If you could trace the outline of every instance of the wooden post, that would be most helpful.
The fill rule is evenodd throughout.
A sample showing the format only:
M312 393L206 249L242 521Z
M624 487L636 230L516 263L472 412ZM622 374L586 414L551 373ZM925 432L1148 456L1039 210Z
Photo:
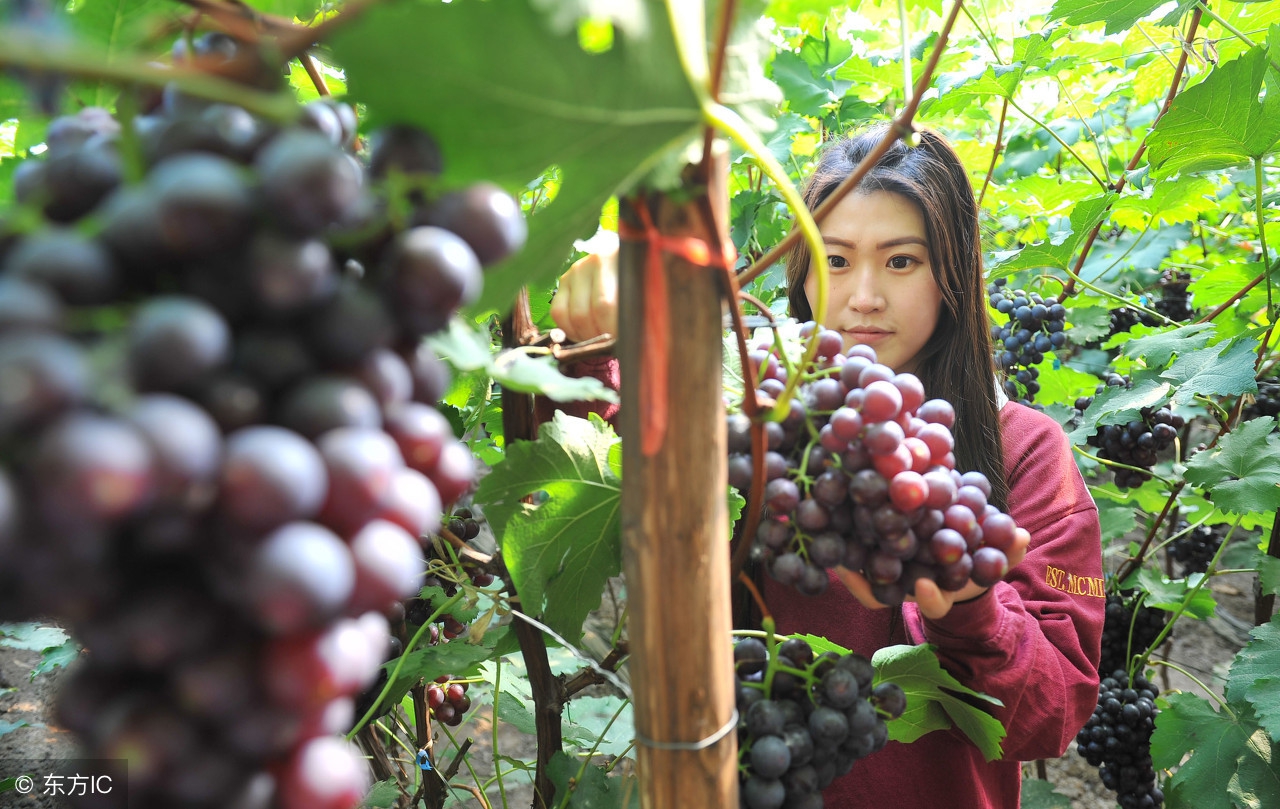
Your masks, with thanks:
M726 453L721 373L722 293L717 270L692 264L667 250L660 254L668 288L669 326L668 386L666 436L653 456L641 452L641 356L654 350L646 334L646 310L657 302L644 299L644 276L649 247L646 242L624 238L619 259L620 340L623 456L622 528L628 601L629 668L634 698L637 753L642 809L737 809L737 737L733 726L735 691L732 667ZM678 205L662 195L647 198L655 228L668 236L696 238L713 245L695 200ZM621 205L621 216L632 232L644 229L631 199ZM717 741L695 750L696 744L720 733ZM725 184L717 177L710 187L723 190Z

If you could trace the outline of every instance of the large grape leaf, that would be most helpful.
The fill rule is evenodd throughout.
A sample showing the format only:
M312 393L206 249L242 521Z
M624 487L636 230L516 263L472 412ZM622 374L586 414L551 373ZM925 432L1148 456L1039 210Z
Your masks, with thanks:
M1260 158L1272 149L1280 137L1280 94L1269 91L1261 101L1259 95L1272 58L1264 47L1257 46L1238 58L1217 67L1200 83L1179 94L1168 111L1157 123L1148 137L1150 163L1157 180L1175 173L1225 168L1240 164L1251 158Z
M1230 342L1182 355L1160 376L1176 384L1176 389L1171 401L1175 405L1191 404L1197 394L1208 396L1234 396L1257 391L1254 364L1256 359L1257 341L1250 337L1242 337Z
M941 667L933 647L929 645L898 645L877 649L872 659L878 681L893 682L902 688L907 698L907 707L902 717L888 723L890 739L908 743L931 731L949 728L953 722L979 748L988 762L998 758L1005 730L999 720L958 695L999 705L1000 701L965 687Z
M1041 243L1030 245L1010 254L997 254L998 263L990 274L992 278L1006 276L1017 270L1050 267L1065 270L1071 266L1075 253L1094 226L1105 219L1115 196L1114 192L1108 192L1103 195L1083 200L1075 205L1070 215L1070 231L1060 231Z
M588 421L557 412L553 420L540 426L537 440L507 443L506 456L480 483L476 495L494 531L526 613L543 615L544 622L571 642L578 642L586 614L598 606L604 582L620 572L620 455L614 450L620 441L609 426L594 413ZM547 498L538 506L521 501L536 492L544 492Z
M1176 610L1195 586L1203 579L1203 574L1197 573L1182 579L1171 579L1159 572L1148 567L1142 567L1138 572L1137 581L1141 588L1148 595L1143 603L1149 607L1172 611ZM1201 587L1187 604L1184 615L1202 620L1210 617L1215 613L1216 601L1208 587Z
M852 45L845 39L832 37L830 31L824 30L822 37L807 36L798 51L782 50L775 55L772 65L772 78L782 90L793 113L822 118L830 105L838 104L853 82L838 77L835 72L852 56Z
M1162 381L1152 372L1133 373L1132 387L1127 389L1119 386L1107 386L1102 393L1095 396L1086 413L1087 417L1094 419L1096 424L1106 424L1123 423L1137 417L1141 409L1155 407L1161 404L1168 398L1172 386L1166 381Z
M640 809L640 790L637 777L633 774L608 776L601 767L583 764L563 752L556 752L549 761L548 774L555 786L557 798L567 795L566 809Z
M432 680L444 674L467 676L479 663L518 649L514 634L508 625L486 631L478 642L463 641L461 637L453 642L424 646L405 653L399 674L392 683L384 704L396 704L419 679ZM399 662L398 658L383 665L389 674Z
M1165 805L1169 809L1233 809L1237 806L1258 809L1280 806L1280 770L1274 766L1273 749L1266 733L1256 723L1247 703L1232 700L1229 705L1234 713L1219 711L1203 699L1188 693L1173 693L1159 701L1161 709L1151 741L1152 764L1158 769L1179 769L1164 785Z
M1049 14L1049 20L1063 20L1070 24L1077 25L1098 22L1106 22L1105 33L1109 35L1129 28L1167 2L1167 0L1057 0ZM1181 0L1180 7L1194 4L1194 0Z
M1243 699L1251 704L1261 723L1273 742L1280 743L1280 616L1275 616L1270 623L1254 628L1251 633L1254 639L1240 651L1231 665L1226 688L1227 697Z
M1280 507L1280 436L1273 432L1276 422L1275 418L1257 418L1243 423L1234 431L1224 437L1214 449L1201 452L1191 458L1185 472L1185 479L1193 485L1206 487L1216 507L1231 513L1265 512Z
M1048 781L1032 778L1023 779L1021 794L1020 809L1072 809L1072 803L1070 797L1057 792L1053 784Z
M401 121L422 126L439 141L445 166L443 181L452 184L488 179L514 189L522 187L553 164L560 168L561 184L556 198L531 219L527 245L512 258L487 269L485 289L477 309L507 309L520 285L548 281L561 270L574 240L595 231L602 206L610 196L644 174L673 145L687 143L702 121L698 96L665 4L657 0L640 0L627 6L632 15L627 25L617 24L611 49L591 54L579 47L575 26L552 26L530 0L442 4L406 3L375 5L332 40L335 56L347 71L351 96L367 105L370 124Z
M1188 324L1172 329L1134 325L1128 334L1119 334L1107 346L1118 346L1126 356L1143 360L1148 368L1164 368L1173 357L1196 351L1206 346L1213 335L1215 326L1210 323L1200 324Z

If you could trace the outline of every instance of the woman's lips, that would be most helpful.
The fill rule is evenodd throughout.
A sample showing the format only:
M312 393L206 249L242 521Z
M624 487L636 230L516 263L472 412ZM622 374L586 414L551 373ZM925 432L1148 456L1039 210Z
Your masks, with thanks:
M873 342L881 340L892 335L892 332L873 328L854 328L845 330L845 332L855 339L861 342Z

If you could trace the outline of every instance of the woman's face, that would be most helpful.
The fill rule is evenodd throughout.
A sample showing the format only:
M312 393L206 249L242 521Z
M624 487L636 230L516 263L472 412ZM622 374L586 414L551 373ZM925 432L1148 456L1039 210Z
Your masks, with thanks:
M934 331L939 315L942 297L933 275L923 214L914 203L900 194L884 191L865 193L854 192L844 197L821 223L820 229L828 254L830 284L826 312L818 317L819 322L842 333L846 350L857 343L875 348L879 361L900 372L915 372L917 356ZM811 271L805 281L805 292L811 306L816 306L816 275Z

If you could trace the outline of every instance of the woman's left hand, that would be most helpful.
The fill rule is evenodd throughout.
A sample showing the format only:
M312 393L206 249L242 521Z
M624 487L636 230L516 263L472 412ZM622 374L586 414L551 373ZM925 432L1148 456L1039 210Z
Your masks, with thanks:
M927 579L916 579L915 595L906 600L918 603L920 611L926 618L936 620L945 616L955 603L966 601L978 597L988 589L971 581L959 591L943 591L934 581ZM838 566L835 570L837 576L860 602L869 609L883 609L888 607L876 599L872 593L870 584L862 574ZM1007 553L1010 570L1025 558L1030 540L1029 532L1018 528L1014 543Z

